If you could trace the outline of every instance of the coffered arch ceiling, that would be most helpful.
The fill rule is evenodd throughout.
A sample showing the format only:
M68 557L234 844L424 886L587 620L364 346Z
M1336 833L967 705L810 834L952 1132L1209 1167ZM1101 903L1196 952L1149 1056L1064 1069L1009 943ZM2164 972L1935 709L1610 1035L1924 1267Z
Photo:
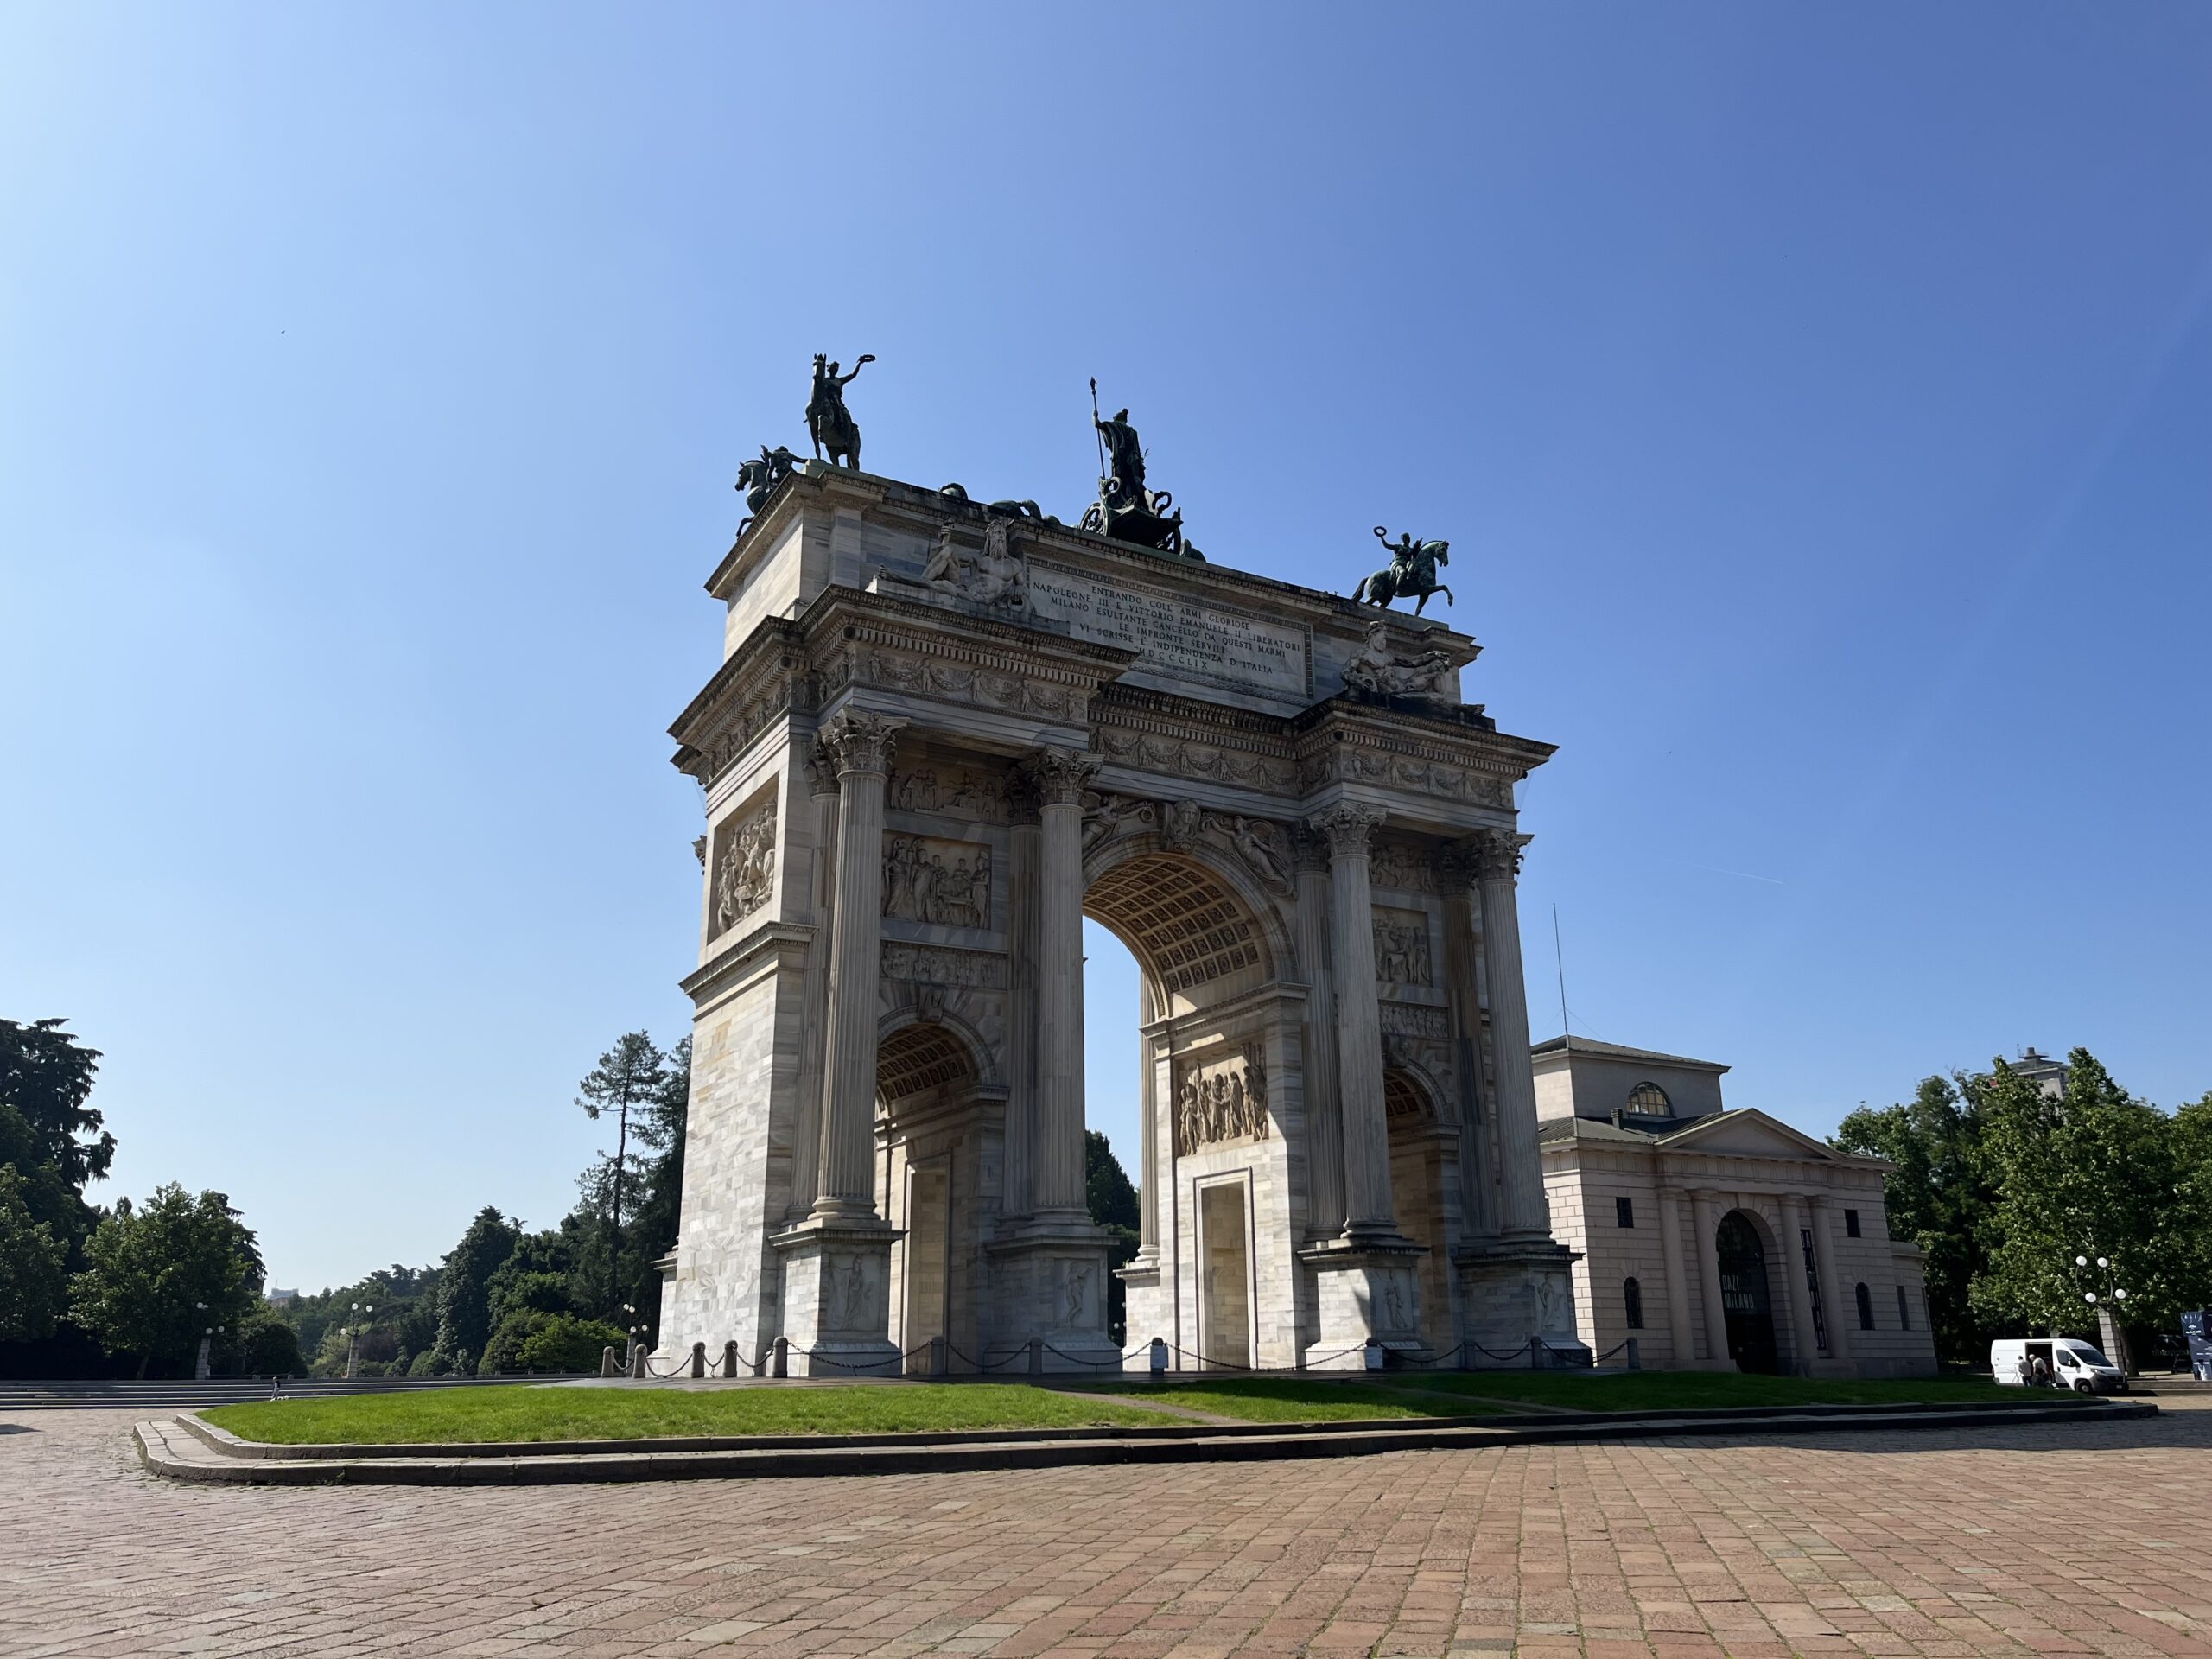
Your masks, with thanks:
M1115 932L1131 950L1172 1007L1202 1007L1265 982L1269 973L1269 950L1261 924L1243 899L1222 879L1195 861L1162 852L1147 852L1118 863L1092 881L1084 896L1084 912Z

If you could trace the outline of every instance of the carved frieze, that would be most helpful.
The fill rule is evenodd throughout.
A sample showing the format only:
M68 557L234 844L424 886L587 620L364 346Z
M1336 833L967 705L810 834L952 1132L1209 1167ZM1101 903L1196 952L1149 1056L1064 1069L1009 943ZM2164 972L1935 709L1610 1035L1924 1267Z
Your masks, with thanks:
M1435 874L1430 861L1421 849L1407 842L1379 839L1370 855L1370 878L1372 887L1427 892L1435 890Z
M1423 1040L1444 1040L1450 1033L1446 1010L1417 1004L1383 1001L1378 1007L1382 1029L1387 1037L1403 1037Z
M702 747L702 780L709 783L736 760L772 721L815 705L812 684L806 676L794 673L777 676L723 720L715 737Z
M895 810L939 813L968 817L984 822L1005 822L1008 812L1007 781L1001 775L969 767L917 766L895 770L887 789L886 805Z
M1157 801L1093 791L1084 794L1084 851L1087 852L1123 833L1154 833L1166 850L1188 850L1201 841L1210 842L1238 859L1266 889L1287 895L1293 888L1294 867L1288 833L1281 826L1264 819L1207 810L1189 801Z
M1072 723L1083 720L1086 699L1076 688L898 649L872 646L859 653L852 671L855 677L868 684L909 695L954 700Z
M1125 766L1170 775L1285 793L1294 791L1298 784L1297 768L1292 764L1240 749L1126 728L1108 727L1100 731L1099 741L1108 758Z
M934 925L984 928L992 926L992 861L989 848L924 836L892 834L885 837L882 915L887 918Z
M750 813L726 821L716 832L718 852L714 875L713 931L718 936L767 903L772 892L776 857L777 803L772 796Z
M881 974L887 980L903 981L925 985L1002 991L1007 986L1007 969L1005 957L984 952L887 941L881 947Z
M1511 810L1513 785L1508 778L1434 759L1351 743L1338 743L1308 754L1300 772L1299 787L1310 791L1332 782L1355 783L1408 791L1462 803Z
M1256 1048L1249 1048L1230 1058L1188 1063L1179 1069L1174 1103L1174 1135L1178 1156L1188 1156L1205 1146L1268 1138L1271 1133L1267 1103L1267 1079L1263 1058Z
M1372 926L1377 980L1392 985L1427 987L1433 984L1427 918L1419 912L1380 909L1374 913Z

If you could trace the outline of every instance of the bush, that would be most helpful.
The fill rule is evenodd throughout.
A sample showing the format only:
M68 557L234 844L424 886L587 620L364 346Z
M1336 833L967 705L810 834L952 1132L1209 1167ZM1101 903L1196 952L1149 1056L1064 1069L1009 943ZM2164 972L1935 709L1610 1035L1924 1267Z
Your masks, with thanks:
M247 1376L298 1376L306 1375L308 1368L301 1350L296 1332L289 1323L273 1312L264 1308L249 1316L239 1336L239 1357L242 1370Z
M524 1369L521 1353L524 1344L557 1315L544 1311L524 1308L506 1314L491 1333L480 1363L474 1369L478 1375L489 1376L515 1372Z
M597 1372L605 1347L623 1348L626 1339L623 1332L606 1322L582 1319L570 1314L554 1314L520 1345L521 1369L532 1371Z

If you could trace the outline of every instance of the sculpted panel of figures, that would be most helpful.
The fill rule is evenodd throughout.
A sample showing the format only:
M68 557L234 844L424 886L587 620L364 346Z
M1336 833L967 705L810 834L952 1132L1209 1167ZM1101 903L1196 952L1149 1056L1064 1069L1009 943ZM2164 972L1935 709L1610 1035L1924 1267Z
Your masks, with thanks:
M772 891L776 849L776 804L773 797L742 818L726 823L720 832L721 853L714 880L714 931L718 936L767 903Z
M881 946L881 975L887 981L907 981L924 985L1002 989L1007 985L1006 958L988 953L887 941Z
M1382 1029L1386 1037L1400 1037L1425 1040L1442 1040L1449 1037L1448 1018L1444 1009L1420 1005L1385 1001L1378 1006Z
M931 766L898 769L887 788L886 806L896 810L944 813L991 822L1003 822L1007 816L1008 796L1007 782L1001 776L971 768L948 768L942 771Z
M1182 1071L1176 1092L1174 1118L1175 1143L1179 1157L1189 1155L1203 1147L1230 1141L1266 1139L1271 1134L1267 1105L1267 1080L1263 1059L1255 1049L1248 1049L1230 1060L1195 1065Z
M1154 832L1168 851L1185 850L1204 838L1237 857L1265 888L1288 894L1294 884L1294 861L1288 837L1282 827L1266 820L1206 810L1189 801L1158 801L1090 791L1084 796L1084 853L1124 832Z
M1370 880L1373 887L1427 892L1435 889L1434 874L1430 861L1421 849L1409 843L1394 840L1378 841L1370 856Z
M1373 918L1374 949L1378 980L1397 985L1429 986L1433 984L1427 918L1416 912L1377 911Z
M1153 772L1285 792L1296 789L1298 779L1295 766L1238 750L1126 728L1106 728L1099 738L1106 754L1117 762Z
M1065 721L1074 721L1084 714L1084 697L1071 687L924 657L916 653L870 647L862 654L857 670L858 677L868 683L910 694L972 702L995 708Z
M969 548L957 542L950 522L940 531L923 579L938 590L981 606L1019 613L1028 608L1027 567L1013 542L1014 519L993 514L988 518L982 550Z
M890 835L886 837L882 911L884 917L927 925L982 929L992 926L992 860L989 848L914 836Z

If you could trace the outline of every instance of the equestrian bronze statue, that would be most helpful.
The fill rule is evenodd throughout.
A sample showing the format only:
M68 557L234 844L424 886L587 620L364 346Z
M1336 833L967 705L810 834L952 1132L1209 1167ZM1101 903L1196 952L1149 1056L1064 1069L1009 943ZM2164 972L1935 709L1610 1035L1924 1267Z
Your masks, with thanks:
M1397 597L1417 597L1416 615L1420 615L1429 596L1441 591L1449 605L1457 603L1449 588L1437 579L1438 566L1449 563L1448 543L1443 540L1416 541L1408 533L1402 533L1395 544L1389 539L1385 527L1375 526L1372 532L1391 554L1390 566L1361 580L1353 594L1354 601L1388 607Z
M827 459L856 471L860 467L860 431L844 403L844 389L867 363L876 360L873 354L864 354L856 359L853 372L841 375L839 364L819 353L814 357L812 391L804 414L817 460Z

